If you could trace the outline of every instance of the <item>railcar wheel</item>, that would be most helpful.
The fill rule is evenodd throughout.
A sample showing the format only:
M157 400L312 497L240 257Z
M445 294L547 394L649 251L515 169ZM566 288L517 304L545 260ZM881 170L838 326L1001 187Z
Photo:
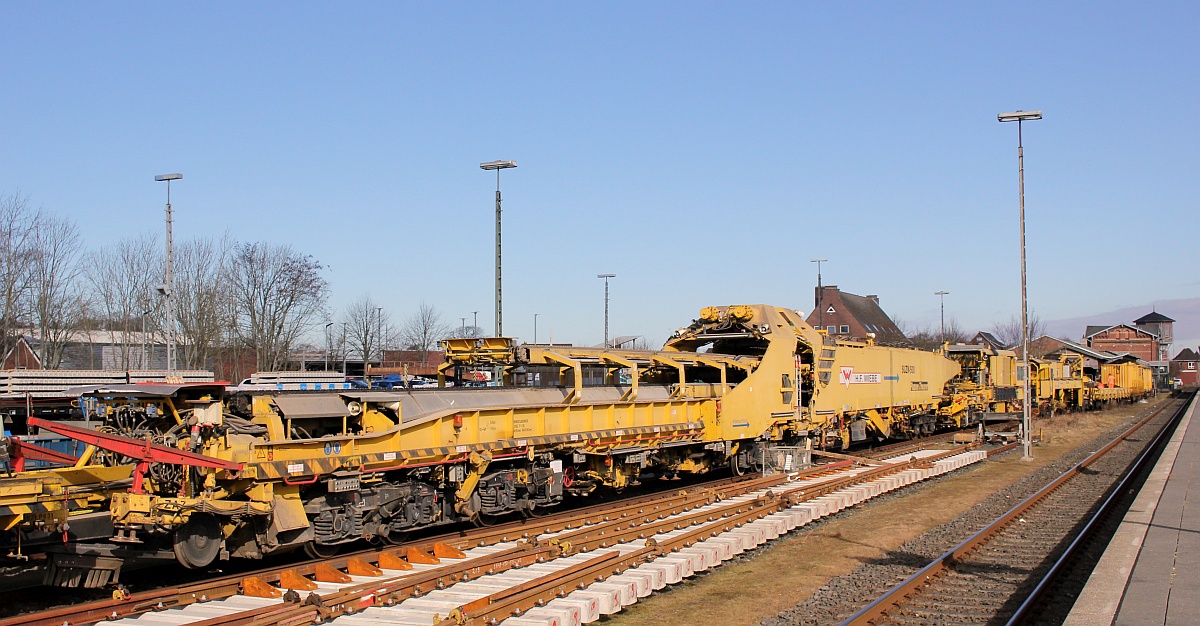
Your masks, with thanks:
M173 549L178 562L188 569L198 569L206 567L214 561L220 552L223 537L220 526L215 518L209 515L192 514L186 523L175 531L173 541Z
M472 518L472 522L479 527L489 527L494 526L501 522L501 518L505 515L494 515L483 513L478 513Z
M731 457L729 462L732 473L736 476L741 476L745 474L745 468L741 467L738 461L738 455L736 454Z
M540 507L531 501L528 508L521 510L525 518L532 518L543 517L549 513L548 507Z
M304 543L303 550L308 556L315 559L327 559L335 556L341 551L341 545L328 545L320 544L311 541Z

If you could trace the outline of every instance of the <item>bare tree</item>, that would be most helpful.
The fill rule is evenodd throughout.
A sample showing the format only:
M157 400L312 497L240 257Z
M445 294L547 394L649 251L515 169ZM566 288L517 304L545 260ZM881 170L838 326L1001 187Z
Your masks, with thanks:
M937 325L931 324L918 328L906 323L902 326L898 323L911 345L921 350L939 350L944 342L952 344L962 343L970 339L955 318L951 317L945 321L944 332L940 320Z
M136 237L124 239L87 255L84 272L97 307L105 318L110 341L118 350L112 362L102 362L100 366L122 369L134 368L135 362L131 355L132 347L127 340L130 333L141 328L143 313L148 312L155 328L166 328L162 298L155 291L163 276L162 252L156 234L144 234Z
M390 324L390 315L372 299L369 294L365 294L347 306L342 318L346 325L346 341L350 350L362 356L364 363L370 361L378 350L383 346L383 329Z
M991 331L1004 345L1011 348L1020 344L1022 339L1021 324L1021 318L1013 314L1007 322L998 322L993 325ZM1031 340L1046 334L1046 325L1035 312L1030 311L1029 316L1029 336Z
M66 344L71 333L77 328L84 310L76 304L82 298L80 252L80 237L77 226L71 219L42 214L31 237L32 254L30 292L32 317L39 334L38 355L44 369L56 369L61 365Z
M175 271L175 307L182 349L179 358L184 369L206 369L210 358L223 345L233 323L234 311L225 281L229 274L231 253L237 244L227 235L220 240L199 239L188 242L176 248Z
M28 294L31 287L32 267L34 256L32 249L32 236L41 213L30 208L28 198L18 193L0 198L0 355L6 354L15 345L17 329L28 322Z
M417 312L405 320L401 327L399 335L402 343L406 349L417 351L422 363L426 362L428 353L438 341L452 334L451 326L444 322L435 307L422 302Z
M238 245L232 257L229 286L237 314L235 332L242 343L256 351L256 367L261 371L278 370L287 363L291 349L309 328L320 320L324 312L329 290L328 282L320 273L323 267L314 257L297 252L289 246L264 243L246 243Z

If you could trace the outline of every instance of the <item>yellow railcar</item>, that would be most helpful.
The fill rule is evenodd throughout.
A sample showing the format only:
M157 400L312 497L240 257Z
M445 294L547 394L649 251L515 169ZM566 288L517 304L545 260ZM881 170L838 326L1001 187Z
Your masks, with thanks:
M947 383L961 374L960 364L937 353L833 339L807 325L797 311L765 305L706 307L692 324L679 330L659 352L515 345L504 338L446 343L446 373L463 366L495 368L510 384L505 387L323 393L251 392L225 396L222 389L201 385L152 388L134 385L96 389L89 394L106 408L106 434L70 433L133 464L131 488L110 498L111 525L120 539L153 549L168 547L186 567L203 567L224 556L254 558L299 547L320 556L354 540L399 541L410 529L519 512L529 515L560 502L566 494L585 495L599 488L620 489L646 476L708 471L727 464L737 471L760 468L784 450L798 463L812 447L841 448L859 440L913 435L960 423L971 413L945 394ZM998 363L995 375L1008 377L1012 366ZM43 422L44 427L66 433L67 428Z

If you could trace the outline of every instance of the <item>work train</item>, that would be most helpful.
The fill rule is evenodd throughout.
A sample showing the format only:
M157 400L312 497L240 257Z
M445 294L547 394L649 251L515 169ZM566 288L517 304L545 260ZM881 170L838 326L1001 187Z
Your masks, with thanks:
M642 479L729 468L737 474L801 462L812 449L845 449L857 442L909 437L977 422L984 414L1013 412L1022 401L1015 355L976 346L953 346L937 353L834 338L807 325L797 310L762 305L708 307L656 352L515 344L506 339L447 339L440 381L456 372L489 368L507 383L500 387L377 391L226 393L224 386L209 384L111 386L84 391L103 407L104 427L94 431L36 419L33 424L91 445L70 468L24 471L0 480L0 527L11 552L45 554L47 584L97 586L115 580L122 563L134 555L171 554L186 568L203 568L222 558L254 558L297 549L322 557L354 541L398 543L414 529L465 521L487 522L505 514L536 515L570 497L624 488ZM1063 374L1075 375L1074 362L1035 362L1038 401L1088 403L1088 387L1061 385ZM14 459L40 457L31 447L9 444Z

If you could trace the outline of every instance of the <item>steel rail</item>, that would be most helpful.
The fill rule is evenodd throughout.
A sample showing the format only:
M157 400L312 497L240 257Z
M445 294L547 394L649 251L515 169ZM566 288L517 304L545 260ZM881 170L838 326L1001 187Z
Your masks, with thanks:
M91 623L226 598L241 593L244 581L255 577L268 584L278 583L285 571L304 576L315 575L318 564L345 570L353 559L376 565L382 553L391 549L413 547L429 553L437 542L462 550L517 539L526 539L533 535L574 530L586 525L595 525L597 530L579 536L589 537L580 547L598 547L615 542L611 537L596 539L611 528L627 540L632 533L646 536L648 528L660 528L654 521L708 504L723 497L730 497L773 486L802 477L814 477L854 465L854 461L842 461L813 467L786 475L752 478L732 477L689 486L667 497L661 492L488 527L451 532L388 548L376 548L349 553L326 559L315 559L305 562L135 593L126 597L94 601L1 619L0 626L58 626ZM834 481L829 488L811 490L812 497L866 480L877 470L845 482ZM932 442L928 439L886 447L886 453L895 454L898 448L917 450L927 448ZM910 466L931 463L933 459L926 458L903 464L888 464L879 469L899 471ZM961 452L960 448L941 454L938 458ZM442 584L453 584L453 576L442 580ZM634 531L629 529L646 524L652 524ZM553 549L562 552L562 545L555 545ZM871 453L884 454L884 448Z
M473 609L489 616L523 611L545 602L547 589L560 591L608 576L653 557L659 556L773 513L802 501L857 483L935 461L959 453L971 446L962 446L934 456L878 466L852 477L839 477L775 494L768 490L783 481L806 477L818 477L834 469L848 469L853 463L845 462L812 468L788 475L737 482L740 491L768 489L766 494L748 501L732 502L716 511L688 511L717 500L713 491L706 491L703 498L685 498L667 520L666 509L638 515L606 516L608 520L559 534L553 541L542 544L531 542L499 553L441 567L416 575L406 574L387 581L376 581L346 588L322 598L313 592L301 603L299 594L291 593L278 604L234 613L200 622L196 626L220 626L280 624L290 626L319 623L372 606L389 605L462 580L573 554L603 549L616 544L643 539L648 543L644 550L590 561L579 578L575 576L578 566L570 567L458 609L459 617ZM690 530L659 545L652 535L679 529Z
M887 617L888 612L904 603L922 587L989 540L1016 518L1037 504L1068 480L1078 474L1080 469L1086 468L1128 437L1143 427L1171 406L1178 406L1173 402L1169 402L1123 432L1102 448L1094 452L1008 511L940 556L905 580L898 584L842 622L839 626L861 626L874 623Z
M58 626L108 620L237 595L244 578L257 577L268 583L276 583L285 571L291 570L305 576L314 574L317 564L329 564L338 569L347 567L351 559L357 558L378 564L379 554L387 550L411 546L429 552L436 542L463 549L562 530L630 515L638 515L693 504L696 500L711 496L697 495L720 490L734 495L782 482L783 477L754 478L725 478L689 486L665 497L663 492L629 498L612 503L604 503L513 522L445 533L387 548L375 548L348 553L327 559L315 559L293 564L134 593L127 598L113 598L54 608L36 613L0 619L0 626ZM821 468L810 468L811 472L820 472Z
M1006 624L1010 626L1022 623L1026 615L1043 600L1044 596L1087 541L1093 537L1108 516L1113 512L1124 497L1127 486L1132 482L1149 466L1156 462L1166 444L1178 426L1181 416L1185 413L1188 406L1196 402L1196 393L1192 391L1190 400L1183 403L1178 412L1168 424L1161 429L1105 499L1098 509L1017 609Z

